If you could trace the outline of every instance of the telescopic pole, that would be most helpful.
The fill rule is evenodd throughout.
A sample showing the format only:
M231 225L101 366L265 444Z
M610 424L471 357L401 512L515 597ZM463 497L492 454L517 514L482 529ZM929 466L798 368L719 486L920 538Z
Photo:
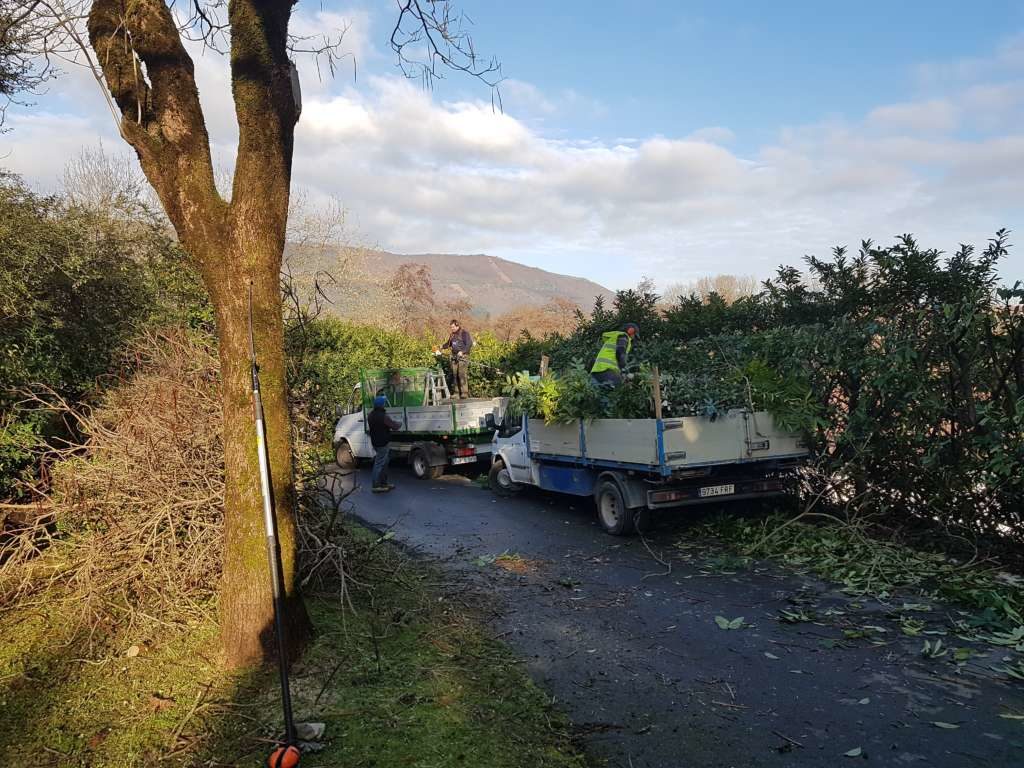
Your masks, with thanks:
M263 505L268 557L272 581L273 607L283 713L285 724L287 748L296 744L296 737L291 702L284 628L284 594L280 549L278 540L274 499L266 440L266 433L259 378L259 369L256 359L253 330L252 285L250 280L248 298L251 377L257 447ZM279 750L277 762L281 765L286 750Z

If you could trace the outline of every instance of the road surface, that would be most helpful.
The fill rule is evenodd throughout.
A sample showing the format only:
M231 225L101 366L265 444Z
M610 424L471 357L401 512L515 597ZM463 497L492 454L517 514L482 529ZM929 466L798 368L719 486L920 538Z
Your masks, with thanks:
M371 495L367 471L359 472L360 487L353 495L357 517L374 529L393 531L397 543L438 563L456 583L485 597L494 608L493 631L524 659L529 674L570 717L585 749L609 765L636 768L861 765L960 767L1024 765L1024 720L1000 716L1024 714L1024 687L989 670L1002 662L1002 654L989 648L958 671L951 658L923 659L921 637L903 637L887 607L852 598L819 581L765 563L731 571L728 555L712 551L688 558L672 544L685 540L694 515L676 511L646 538L651 549L673 566L667 576L640 538L611 538L597 527L591 502L529 491L502 501L460 476L420 482L401 467L392 468L392 493ZM806 608L833 616L820 624L779 622L780 611ZM880 645L844 636L843 629L866 624L886 629L872 634ZM715 618L744 621L739 629L720 629ZM506 551L513 557L492 561Z

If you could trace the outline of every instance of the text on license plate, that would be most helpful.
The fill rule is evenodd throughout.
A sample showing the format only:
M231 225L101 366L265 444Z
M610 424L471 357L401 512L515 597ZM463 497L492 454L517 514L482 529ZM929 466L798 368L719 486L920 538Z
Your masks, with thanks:
M702 487L699 491L700 498L727 495L735 493L735 484L722 484L724 485Z
M450 462L454 465L470 463L478 461L476 456L467 456L465 457L453 457Z

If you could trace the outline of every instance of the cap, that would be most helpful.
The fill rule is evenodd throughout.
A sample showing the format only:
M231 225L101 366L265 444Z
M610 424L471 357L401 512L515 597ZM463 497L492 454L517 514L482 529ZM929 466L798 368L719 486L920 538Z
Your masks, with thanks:
M387 404L387 398L383 395L379 395L375 397L373 402L375 407L385 407Z

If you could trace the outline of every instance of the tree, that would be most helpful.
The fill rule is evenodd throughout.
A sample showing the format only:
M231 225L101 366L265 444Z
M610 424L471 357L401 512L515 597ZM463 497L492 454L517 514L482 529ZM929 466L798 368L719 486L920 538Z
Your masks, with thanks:
M39 23L34 11L38 3L21 0L0 0L0 130L3 125L7 107L13 103L22 103L17 101L19 94L32 93L55 74L47 58L40 58L36 54L48 26Z
M506 342L511 342L525 332L533 338L542 339L555 334L568 334L574 330L579 320L578 314L580 310L577 304L563 297L554 297L544 304L516 308L499 316L492 321L491 326L499 339Z
M327 39L312 47L289 36L292 0L193 0L188 18L176 18L164 0L13 0L19 20L30 19L50 36L35 51L48 62L55 51L78 50L77 60L89 64L105 92L122 137L132 146L179 239L201 274L216 317L223 394L226 538L220 605L224 660L231 666L248 665L270 655L272 618L265 549L256 448L252 436L248 350L249 295L251 290L253 334L260 361L272 481L277 502L290 648L297 652L309 632L309 621L296 585L294 497L287 404L279 275L286 238L294 131L300 112L292 54L301 52L326 55L333 71L340 41ZM429 81L448 66L496 84L497 65L479 62L459 16L452 14L448 2L399 2L398 19L390 40L402 63ZM239 138L230 198L217 190L208 133L185 40L197 40L228 53Z
M142 176L133 157L127 154L115 155L108 154L102 144L95 147L84 148L65 167L63 175L63 190L69 202L89 210L111 214L122 214L129 218L147 205L144 192L146 181Z
M433 320L437 306L433 283L431 269L428 265L415 263L402 263L387 281L386 288L402 309L399 327L406 333L418 332Z
M731 304L743 297L756 294L761 288L760 283L757 278L751 275L738 275L721 274L713 276L705 276L692 283L680 283L672 285L666 290L662 300L667 305L677 304L680 299L685 299L692 295L706 301L711 294L717 294L727 304Z

